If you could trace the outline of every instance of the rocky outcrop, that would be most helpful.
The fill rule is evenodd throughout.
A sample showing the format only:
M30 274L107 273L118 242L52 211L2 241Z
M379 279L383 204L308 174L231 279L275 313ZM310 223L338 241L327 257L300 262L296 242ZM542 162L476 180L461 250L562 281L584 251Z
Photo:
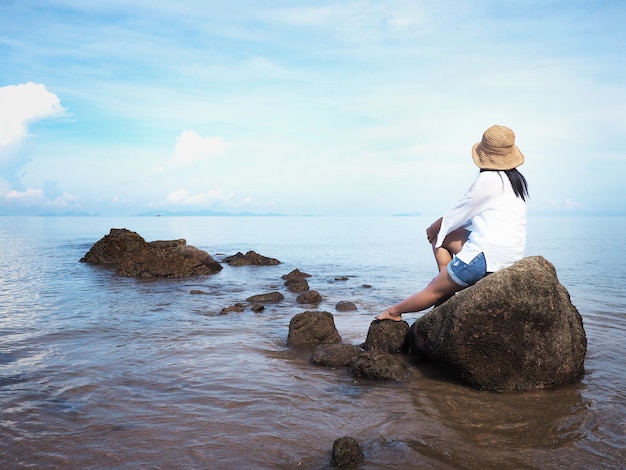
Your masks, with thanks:
M109 234L105 236L95 244L91 248L80 261L92 264L116 267L118 274L122 276L152 278L183 278L192 276L213 274L219 272L222 268L221 264L214 260L207 252L186 244L185 239L147 242L137 233L124 229L111 229Z
M234 255L230 256L224 258L223 261L231 266L242 266L251 265L266 266L277 265L281 263L278 259L263 256L259 254L254 251L248 251L245 255L239 252Z
M411 327L406 339L410 353L419 359L427 358L438 362L455 372L462 379L475 388L500 391L549 388L574 382L583 376L587 342L581 316L571 302L567 290L559 283L554 266L542 257L537 256L524 259L483 279L473 286L460 292L416 321Z
M287 342L289 346L307 346L312 347L320 344L341 343L341 337L336 329L333 316L329 312L311 311L306 311L296 315L290 320Z

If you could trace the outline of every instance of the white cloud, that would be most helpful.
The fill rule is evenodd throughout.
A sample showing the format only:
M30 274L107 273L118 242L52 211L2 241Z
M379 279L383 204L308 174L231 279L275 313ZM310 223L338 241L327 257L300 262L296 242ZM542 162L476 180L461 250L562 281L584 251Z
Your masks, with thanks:
M170 193L166 198L164 202L165 205L174 206L203 206L207 207L213 204L225 202L229 200L232 196L226 196L221 189L212 189L205 192L191 193L185 188L181 188L176 191Z
M229 145L222 137L202 137L192 130L181 133L177 140L174 159L176 163L186 166L196 163L209 157L222 154L228 149Z
M30 188L23 191L14 190L0 191L0 199L3 199L6 204L18 206L33 206L38 205L44 207L67 207L77 202L78 197L67 193L63 193L51 199L46 195L44 190L38 189Z
M61 105L57 95L48 91L44 85L30 82L23 84L0 87L0 147L17 144L28 136L28 125L33 122L47 118L65 115L65 110Z
M17 203L19 204L26 205L44 202L45 198L42 190L32 189L33 188L22 191L11 190L4 194L4 198L9 202Z

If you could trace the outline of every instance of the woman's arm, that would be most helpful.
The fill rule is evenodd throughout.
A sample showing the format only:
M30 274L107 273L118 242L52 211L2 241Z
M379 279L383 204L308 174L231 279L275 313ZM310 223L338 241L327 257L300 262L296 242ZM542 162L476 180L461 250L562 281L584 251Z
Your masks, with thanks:
M434 222L426 229L426 233L428 241L432 244L436 240L442 224L443 217L441 217Z

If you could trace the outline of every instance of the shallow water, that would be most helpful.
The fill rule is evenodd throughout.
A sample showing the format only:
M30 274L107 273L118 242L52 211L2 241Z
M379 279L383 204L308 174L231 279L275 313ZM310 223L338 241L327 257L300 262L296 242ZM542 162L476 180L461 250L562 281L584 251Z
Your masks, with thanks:
M286 347L289 320L304 309L283 286L281 277L296 267L312 275L308 283L325 297L318 309L332 312L344 342L361 344L374 314L412 292L433 275L435 267L422 233L430 221L420 217L372 218L0 218L0 468L328 468L333 440L349 434L363 443L366 468L621 468L626 442L626 367L623 340L626 330L625 271L607 272L624 250L616 241L601 239L603 233L625 233L625 218L535 218L530 220L527 255L541 254L555 264L559 277L583 317L588 343L585 376L579 383L553 390L508 394L480 392L449 380L434 369L412 367L414 377L400 384L353 379L346 370L312 367L306 354ZM219 258L249 249L282 260L281 266L224 268L218 275L182 280L138 280L118 277L110 270L77 262L112 227L134 229L148 240L181 238ZM219 315L220 310L252 295L280 289L287 299L262 311ZM337 313L333 307L341 299L357 303L357 312ZM420 315L405 315L410 324Z

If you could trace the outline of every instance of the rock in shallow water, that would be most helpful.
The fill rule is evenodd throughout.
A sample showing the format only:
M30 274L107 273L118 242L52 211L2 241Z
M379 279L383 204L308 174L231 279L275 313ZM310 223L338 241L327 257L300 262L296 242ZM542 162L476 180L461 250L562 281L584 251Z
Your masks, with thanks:
M336 439L333 444L332 457L332 464L339 467L354 466L363 462L364 456L361 446L358 441L354 438L347 436Z
M357 306L352 302L348 301L340 301L336 304L335 308L337 311L342 312L353 311L357 310Z
M232 266L245 266L249 265L268 266L281 264L279 260L274 258L266 257L257 253L254 251L248 251L245 255L239 252L234 255L226 257L222 260L226 263Z
M296 315L290 320L287 342L289 346L315 346L320 344L337 343L341 343L341 337L336 329L333 316L329 312L307 311Z
M218 273L222 268L221 264L216 261L206 252L195 247L187 245L185 239L147 242L137 233L124 229L111 229L110 233L97 242L80 261L92 264L105 265L117 267L117 273L122 276L152 278L156 277L173 278L181 278Z
M374 349L369 351L365 351L351 359L350 366L353 376L360 378L366 378L380 380L392 380L399 381L409 377L410 370L402 359L400 355L394 355L378 349Z
M409 326L407 322L403 321L381 321L375 320L371 323L366 340L363 346L365 350L379 349L391 353L397 353L401 352L405 344L407 334L409 331Z
M340 367L349 366L352 358L357 356L362 352L360 348L356 346L348 344L322 344L315 347L310 357L311 364L329 367Z
M567 290L559 283L554 266L541 256L526 258L483 279L473 286L458 293L445 303L426 314L413 324L407 336L407 344L414 357L432 359L452 369L465 381L475 388L500 391L549 388L574 382L583 376L587 343L582 318L570 300Z
M295 301L300 304L309 304L314 305L319 304L322 300L322 298L318 291L314 290L309 290L311 291L304 292L298 295Z

